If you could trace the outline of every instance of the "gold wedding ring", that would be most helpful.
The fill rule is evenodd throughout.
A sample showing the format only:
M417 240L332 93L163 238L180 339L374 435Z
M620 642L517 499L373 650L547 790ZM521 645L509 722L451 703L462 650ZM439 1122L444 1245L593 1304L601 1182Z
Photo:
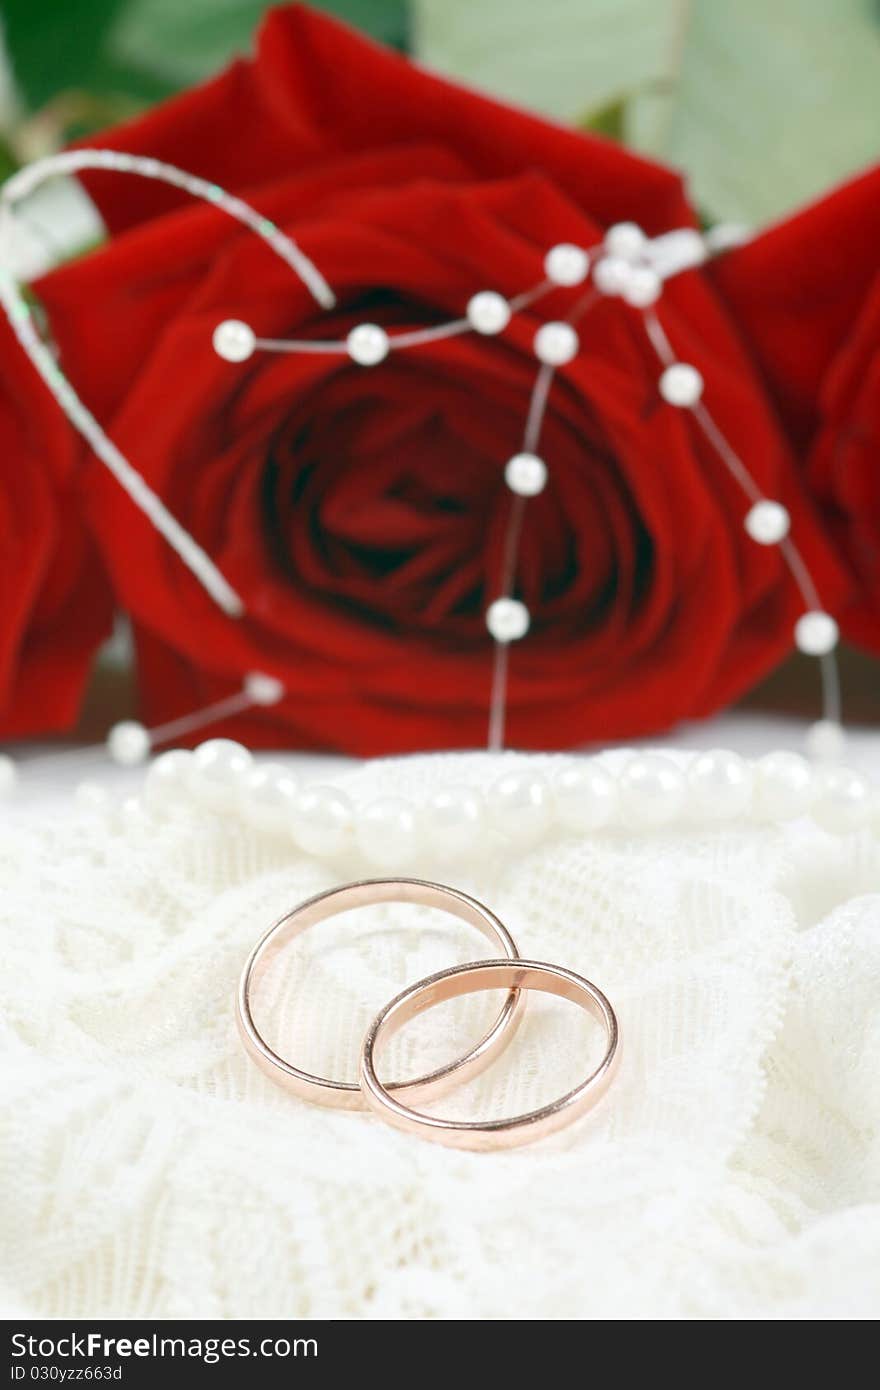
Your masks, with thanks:
M253 949L243 968L237 998L236 1017L243 1044L259 1068L272 1080L306 1101L349 1109L369 1108L396 1128L446 1146L479 1151L518 1146L557 1132L593 1107L609 1086L619 1062L620 1038L617 1017L605 994L587 979L563 967L520 958L512 937L495 913L463 891L420 879L361 880L312 897L276 922ZM502 949L503 957L450 967L409 986L383 1007L370 1026L361 1046L359 1083L334 1081L302 1070L269 1046L254 1022L251 1005L252 991L270 964L295 936L310 926L351 909L386 902L401 902L438 908L477 928L493 945ZM520 1023L528 991L534 990L557 995L585 1009L601 1024L606 1042L601 1060L578 1085L546 1106L508 1118L479 1121L448 1120L416 1109L413 1102L435 1097L480 1073L501 1054ZM462 1057L424 1076L406 1081L381 1081L376 1070L376 1053L392 1035L414 1017L451 998L499 988L507 991L503 1007L489 1031Z
M310 897L274 924L256 945L245 963L238 988L236 1014L240 1037L253 1061L271 1080L301 1098L321 1105L362 1110L366 1104L359 1083L331 1080L302 1070L270 1047L254 1021L251 1002L254 988L277 955L301 932L318 923L355 908L387 902L398 902L438 908L476 928L506 959L515 960L519 954L510 933L492 911L466 893L421 879L365 879ZM410 1081L389 1083L388 1090L416 1099L442 1094L445 1090L478 1074L498 1056L513 1035L521 1019L524 1001L512 988L491 1028L471 1050L451 1063L427 1075Z

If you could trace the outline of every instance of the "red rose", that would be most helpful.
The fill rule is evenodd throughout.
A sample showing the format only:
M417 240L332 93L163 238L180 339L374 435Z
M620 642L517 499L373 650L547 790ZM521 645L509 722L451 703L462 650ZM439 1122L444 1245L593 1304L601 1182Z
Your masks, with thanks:
M853 639L880 653L880 257L880 166L778 226L718 264L717 275L722 290L740 316L748 342L762 368L799 452L807 459L807 478L857 581L856 596L841 616L844 632Z
M110 590L95 548L81 521L74 465L77 450L67 424L30 365L5 322L0 327L0 595L0 736L13 737L65 729L74 723L95 647L109 630L111 610Z
M339 310L325 314L262 243L216 213L154 183L98 173L87 180L115 236L104 250L54 275L41 286L72 374L117 441L212 555L248 605L243 621L225 619L102 469L92 468L90 510L123 604L134 614L147 715L163 720L230 690L248 669L281 676L288 698L225 727L255 744L279 741L365 753L485 741L492 655L483 615L496 590L509 500L502 465L520 447L535 365L531 341L540 323L568 312L578 291L560 291L514 319L501 339L453 338L365 369L330 358L258 355L237 367L215 357L210 334L220 319L243 318L263 336L340 337L364 318L407 329L458 316L474 291L490 287L510 296L541 280L544 252L560 240L592 246L610 222L634 218L652 235L694 221L677 176L608 143L556 127L446 84L318 14L297 6L274 12L262 28L256 57L102 140L103 145L166 159L244 195L295 238L339 293ZM658 397L658 368L637 312L606 300L583 321L581 352L555 382L541 443L552 481L528 507L517 584L534 624L511 654L508 738L519 746L562 746L659 729L682 717L707 714L739 695L788 650L800 602L778 554L745 538L743 498L690 420ZM707 279L692 272L670 284L660 312L677 351L705 373L708 405L767 491L792 509L795 533L829 605L839 596L839 573L805 501L761 387Z

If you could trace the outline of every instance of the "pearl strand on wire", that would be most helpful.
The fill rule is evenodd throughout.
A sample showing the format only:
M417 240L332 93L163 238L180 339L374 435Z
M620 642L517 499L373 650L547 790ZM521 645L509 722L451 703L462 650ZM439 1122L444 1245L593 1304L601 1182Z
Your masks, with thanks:
M505 479L516 496L508 518L498 598L488 605L486 622L495 643L489 723L488 747L493 751L503 747L510 643L521 639L531 626L527 606L512 595L525 511L525 500L541 491L547 479L547 466L535 453L555 371L576 357L580 344L573 324L589 310L600 295L620 298L641 311L646 333L663 367L657 388L666 403L688 410L752 505L743 522L748 535L759 545L777 544L806 608L793 629L795 644L803 653L819 657L822 683L822 716L808 732L808 749L817 756L838 756L843 750L839 673L835 652L839 634L836 620L825 611L805 559L789 535L790 517L782 503L766 498L749 470L733 449L702 400L703 377L696 367L678 361L654 307L662 294L663 280L699 264L729 243L723 236L706 236L687 228L650 240L635 223L620 223L609 229L594 261L596 248L556 247L549 252L544 266L550 280L564 267L557 284L573 285L585 280L592 264L592 294L585 294L563 323L543 325L535 337L535 353L541 363L533 389L522 455L515 456L505 467ZM732 239L734 245L745 239L738 229Z
M703 401L703 378L696 368L679 361L654 308L643 314L647 335L664 368L660 380L660 393L668 403L689 412L751 504L743 523L750 538L760 545L777 545L805 605L805 611L797 621L794 630L795 643L803 653L819 657L823 688L823 717L810 732L815 751L831 751L832 744L842 747L840 724L840 684L835 650L839 636L837 623L822 607L820 596L801 552L790 536L790 515L783 504L764 495L750 471L732 448Z
M217 605L229 616L238 618L245 612L243 600L204 551L112 441L79 396L36 329L30 307L14 276L0 263L0 301L20 345L68 418L137 506L187 566ZM104 150L76 150L38 160L14 174L0 187L0 236L7 233L17 203L50 178L92 169L138 175L174 186L214 206L255 233L290 267L323 308L332 308L336 299L324 278L305 254L270 219L263 217L246 202L225 192L222 188L159 160Z
M807 737L811 753L837 755L843 747L837 666L832 650L837 638L837 624L825 613L807 565L787 534L791 519L782 504L767 499L702 402L703 378L695 367L677 361L653 307L662 293L664 279L697 265L728 244L730 238L704 236L692 229L681 229L652 240L633 222L611 226L600 246L587 248L565 243L554 246L545 254L543 282L509 301L492 290L479 291L469 299L465 316L427 329L391 335L374 323L357 324L344 340L259 339L250 326L234 319L219 324L213 338L215 350L230 362L246 361L256 350L344 355L365 368L380 364L392 351L419 346L470 331L490 336L504 331L514 313L556 288L574 288L590 278L591 284L564 320L546 322L536 330L533 347L539 364L530 399L521 451L507 460L503 477L513 496L503 542L502 567L496 594L486 608L485 621L494 643L488 736L488 749L496 751L504 746L510 644L525 637L532 619L526 606L513 592L527 502L545 488L549 469L537 450L555 372L577 356L581 343L575 326L602 296L619 297L642 313L646 332L664 367L657 387L666 403L689 410L752 504L745 521L746 532L759 544L778 543L807 609L795 626L795 641L802 651L821 657L823 713ZM744 239L737 230L734 245Z
M251 326L239 320L226 320L216 327L213 337L215 352L234 364L248 360L256 351L345 355L363 367L377 366L392 351L415 347L472 331L488 337L504 332L512 316L557 287L572 287L584 281L590 268L590 252L570 243L553 246L544 259L545 278L532 288L508 300L493 290L478 291L468 302L465 317L421 330L390 335L377 324L360 323L342 340L267 339L259 337ZM530 403L522 451L507 461L504 478L517 499L512 508L505 544L504 576L499 595L489 606L485 621L496 643L490 709L489 748L499 748L503 742L508 643L525 635L529 621L526 606L512 596L524 499L538 494L546 484L547 466L535 454L554 370L574 358L580 345L570 315L568 320L545 323L535 333L534 350L541 363ZM590 294L582 313L597 296Z
M103 744L63 750L26 759L24 765L30 773L35 768L50 775L62 767L94 764L108 758L119 766L132 767L142 764L159 747L226 718L230 718L252 708L266 708L278 703L285 694L283 682L261 671L247 674L239 691L183 716L149 728L137 720L123 719L112 726ZM14 792L18 783L20 766L9 755L0 753L0 799ZM79 798L84 804L99 805L109 801L108 793L99 784L87 782L80 785Z
M266 708L278 703L285 695L283 683L276 678L261 672L252 672L245 677L241 690L190 713L159 725L148 728L137 721L127 720L114 725L107 737L106 748L113 761L122 766L132 766L142 763L156 747L185 737L199 729L237 715L255 707Z
M550 249L545 259L545 272L553 284L570 288L583 283L593 267L592 287L578 299L565 321L544 325L535 336L534 349L540 362L530 400L521 454L516 455L505 465L505 481L515 496L508 515L498 596L487 609L487 625L495 643L489 719L488 748L496 752L504 746L510 642L519 640L529 629L531 618L525 604L512 596L527 500L542 491L548 476L547 464L536 453L556 369L576 357L581 342L574 326L589 312L600 296L606 257L593 266L593 257L611 244L619 250L628 240L640 250L646 239L634 224L620 224L610 230L602 246L585 249L564 243ZM623 280L618 273L612 277L613 293L622 289Z
M366 322L356 325L344 340L322 339L275 339L259 337L250 325L240 320L226 320L217 325L213 335L213 346L218 355L232 363L247 361L256 351L299 355L322 354L347 357L359 365L367 367L378 365L392 352L418 347L471 332L492 337L506 329L512 316L551 291L553 285L548 279L543 281L509 300L492 290L479 291L469 299L465 316L422 329L390 334L378 325Z
M532 389L521 451L506 462L504 475L506 484L513 495L506 526L498 594L487 610L486 623L494 644L487 747L498 752L504 745L510 643L523 637L531 624L526 605L512 596L527 502L545 489L549 470L537 451L556 368L573 359L579 348L579 338L574 325L587 314L599 297L592 287L578 299L565 321L544 325L535 336L534 349L540 363ZM589 273L594 247L589 250L561 243L546 253L545 269L549 282L570 288L582 283Z
M659 752L630 753L616 764L604 756L557 758L547 774L522 765L501 773L485 793L466 785L440 786L421 803L388 794L357 806L343 789L323 784L302 785L283 764L256 763L247 749L231 740L213 739L191 752L177 750L158 756L148 768L140 796L122 806L123 823L132 826L156 825L193 814L202 828L206 812L235 817L259 830L292 842L304 854L327 860L359 858L371 869L404 869L416 861L453 860L457 863L485 853L487 836L500 848L529 849L551 833L631 835L685 829L701 833L726 826L764 825L808 817L827 831L846 834L872 828L880 834L880 794L863 776L842 766L813 765L798 754L778 750L752 761L724 749L693 754L684 765ZM84 798L88 810L114 815L113 804Z
M823 716L810 733L814 751L837 752L841 746L839 678L833 651L838 637L836 621L823 609L808 567L788 535L789 517L783 505L763 497L757 484L702 403L703 380L697 368L677 361L654 308L666 278L704 262L708 256L746 239L740 229L716 228L705 236L687 227L651 239L632 221L611 226L598 249L560 243L546 252L544 281L509 300L492 290L480 290L468 300L464 317L424 329L390 335L377 323L356 324L344 341L262 339L242 320L224 320L213 332L213 348L228 362L248 361L254 351L344 354L361 366L376 366L393 350L416 347L470 331L489 336L503 332L513 315L556 287L576 287L591 274L592 287L564 320L541 324L534 337L534 352L540 364L530 402L522 451L506 461L504 478L514 497L508 519L499 592L486 608L486 624L495 644L489 719L489 748L503 746L510 642L523 638L531 625L528 610L513 594L526 502L546 486L547 467L536 450L555 371L573 360L581 346L574 324L601 295L617 296L642 312L646 331L664 366L658 389L667 403L688 409L752 503L744 525L757 544L778 544L807 608L795 626L796 645L822 660ZM13 277L0 265L0 297L20 344L69 418L120 483L225 612L238 618L244 612L244 603L208 557L106 435L63 374L36 329L29 306ZM336 300L324 277L291 239L248 204L214 184L156 159L103 150L78 150L40 160L17 173L0 188L0 234L19 201L49 177L92 168L134 174L168 183L212 204L260 236L295 273L322 307L332 308ZM117 736L117 749L132 752L144 742L133 725ZM9 767L0 761L0 790Z

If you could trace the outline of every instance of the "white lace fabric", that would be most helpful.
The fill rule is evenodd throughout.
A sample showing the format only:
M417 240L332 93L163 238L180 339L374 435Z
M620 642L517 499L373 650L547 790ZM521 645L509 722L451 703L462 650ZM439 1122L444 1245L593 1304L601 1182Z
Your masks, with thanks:
M880 841L867 833L840 839L811 824L584 838L557 835L529 852L510 852L488 835L470 870L434 866L431 874L475 892L506 920L523 955L564 964L596 981L617 1007L624 1052L619 1076L596 1111L553 1138L509 1153L467 1154L423 1143L368 1115L311 1107L268 1083L244 1056L231 1009L240 966L259 933L303 897L363 871L323 865L231 815L175 821L120 835L70 816L7 828L0 851L2 1114L0 1209L2 1311L8 1316L185 1318L860 1319L880 1312ZM267 982L258 1002L270 1039L303 1065L351 1080L361 1034L374 1011L408 982L454 961L494 954L472 930L429 911L389 905L310 929ZM585 1072L598 1039L569 1004L532 997L520 1035L492 1070L434 1108L448 1114L514 1113L551 1099ZM358 803L387 792L423 798L427 784L486 785L498 774L498 758L460 754L372 763L338 777ZM464 1052L499 1006L496 994L445 1005L401 1034L390 1069L410 1075Z

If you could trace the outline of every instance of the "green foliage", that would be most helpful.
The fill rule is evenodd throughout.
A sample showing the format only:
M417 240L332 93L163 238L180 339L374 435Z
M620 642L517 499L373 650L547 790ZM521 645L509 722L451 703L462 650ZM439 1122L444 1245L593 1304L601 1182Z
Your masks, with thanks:
M236 53L246 52L261 18L270 5L264 0L159 0L126 0L108 39L113 50L127 65L172 88L187 86L217 70ZM406 33L406 0L332 0L314 7L326 10L390 44L403 45Z
M326 0L312 0L314 7L325 11L380 40L404 51L408 51L410 38L409 5L407 0Z
M413 45L416 56L457 77L560 118L609 133L638 149L686 170L697 202L714 217L753 222L779 215L877 158L879 124L877 97L880 86L880 5L868 0L599 0L413 0Z
M5 37L12 74L26 110L35 112L71 93L83 94L85 99L73 104L81 115L76 124L98 126L127 115L135 109L210 75L235 55L249 50L252 35L271 0L2 0ZM332 13L397 48L407 46L408 0L330 0L315 6Z
M611 137L686 170L695 200L711 217L753 222L778 215L876 158L878 138L877 93L880 88L880 6L870 0L636 0L326 0L315 5L465 81ZM271 0L2 0L3 26L15 89L10 100L0 53L0 125L11 154L34 143L17 141L12 117L49 111L39 130L43 146L107 124L204 77L250 47L252 34Z
M35 112L60 95L73 90L104 96L118 96L145 102L166 95L171 88L155 76L119 61L110 41L114 25L127 7L127 0L24 0L3 0L2 10L7 47L14 78L27 108Z

